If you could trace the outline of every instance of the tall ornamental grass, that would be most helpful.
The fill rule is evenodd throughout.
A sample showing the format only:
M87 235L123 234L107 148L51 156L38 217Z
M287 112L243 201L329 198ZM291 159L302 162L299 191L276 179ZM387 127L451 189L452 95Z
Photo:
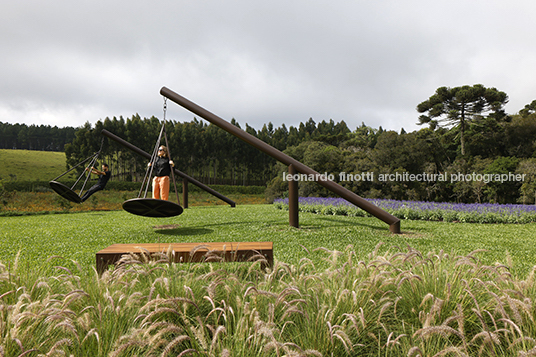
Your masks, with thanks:
M476 223L529 223L536 222L536 205L504 204L481 204L445 203L414 201L400 201L384 199L366 199L370 202L400 219L424 220L453 222ZM299 211L330 215L341 215L357 217L371 216L368 213L344 199L340 198L299 197ZM273 202L275 207L281 209L288 209L288 199L278 199Z
M49 258L54 264L49 268L27 270L16 262L0 266L0 356L327 356L536 356L536 283L533 270L523 281L513 278L507 265L483 265L479 259L481 251L459 256L442 251L425 254L409 247L398 251L381 253L379 246L366 257L359 257L350 245L345 251L331 251L321 248L311 252L294 265L279 261L271 268L261 269L262 262L174 264L170 259L172 252L158 256L156 262L143 253L124 256L118 266L100 276L96 272L87 273L74 263L58 257ZM308 256L319 254L326 264L319 267Z

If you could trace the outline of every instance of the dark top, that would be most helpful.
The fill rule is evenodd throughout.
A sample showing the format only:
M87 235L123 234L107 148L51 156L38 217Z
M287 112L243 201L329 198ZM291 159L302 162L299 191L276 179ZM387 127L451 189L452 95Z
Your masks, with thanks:
M171 172L171 166L169 162L169 158L165 157L158 157L154 165L154 170L155 176L161 177L162 176L169 176Z
M103 187L106 185L109 180L111 176L111 171L109 170L107 171L106 171L104 175L99 175L99 179L97 184Z

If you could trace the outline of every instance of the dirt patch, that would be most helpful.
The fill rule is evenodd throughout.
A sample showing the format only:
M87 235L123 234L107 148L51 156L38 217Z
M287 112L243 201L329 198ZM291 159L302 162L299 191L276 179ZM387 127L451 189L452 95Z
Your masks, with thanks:
M152 227L155 229L165 230L166 229L174 229L180 227L180 225L176 224L172 224L168 225L159 225Z

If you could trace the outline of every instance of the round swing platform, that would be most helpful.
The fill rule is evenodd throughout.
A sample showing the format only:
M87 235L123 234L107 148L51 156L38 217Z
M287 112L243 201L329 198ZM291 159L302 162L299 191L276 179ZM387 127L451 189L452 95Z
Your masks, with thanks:
M147 217L169 217L176 216L180 215L183 211L182 207L176 203L169 201L157 199L147 198L135 198L125 201L122 205L123 209L128 212L134 214Z
M59 182L55 181L50 181L49 184L52 189L61 196L66 199L72 202L77 203L81 203L82 201L79 195L77 194L70 188L63 184Z

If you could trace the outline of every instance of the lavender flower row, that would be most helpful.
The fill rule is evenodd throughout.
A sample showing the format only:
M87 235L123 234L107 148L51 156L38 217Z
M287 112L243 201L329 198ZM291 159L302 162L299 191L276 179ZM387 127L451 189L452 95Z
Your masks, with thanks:
M402 219L415 219L438 220L471 222L490 223L527 223L536 221L536 205L473 203L473 204L438 202L410 201L400 201L385 199L367 199L368 201ZM367 214L345 199L339 198L305 197L299 197L300 210L316 213L359 216ZM288 199L278 199L273 202L279 209L288 206Z

